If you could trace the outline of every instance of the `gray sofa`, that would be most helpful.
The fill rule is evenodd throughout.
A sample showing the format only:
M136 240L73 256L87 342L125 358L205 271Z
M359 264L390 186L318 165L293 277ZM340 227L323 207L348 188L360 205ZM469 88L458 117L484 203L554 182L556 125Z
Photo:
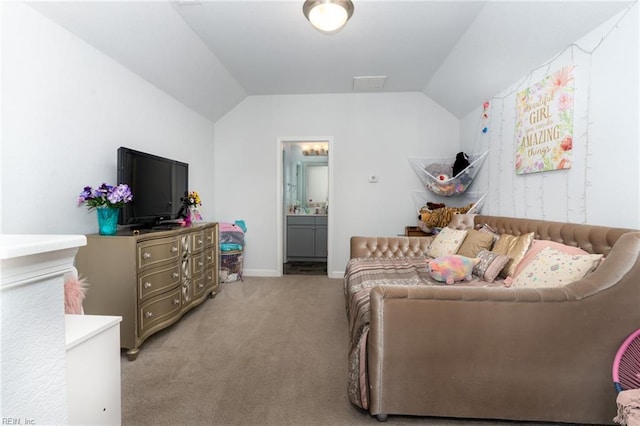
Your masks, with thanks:
M367 333L356 330L354 318L350 318L352 340L367 338L363 351L367 388L359 390L367 402L365 409L382 421L392 414L426 416L601 424L611 423L616 413L616 397L611 376L611 365L617 349L627 335L640 327L640 232L634 230L545 221L478 215L471 218L475 225L487 224L500 233L518 235L535 231L535 237L580 247L590 253L600 253L607 256L597 270L580 280L559 288L509 288L503 287L379 285L370 290L367 311L355 309L353 300L347 300L348 315L358 315L367 325ZM351 258L416 258L424 255L433 237L351 237Z

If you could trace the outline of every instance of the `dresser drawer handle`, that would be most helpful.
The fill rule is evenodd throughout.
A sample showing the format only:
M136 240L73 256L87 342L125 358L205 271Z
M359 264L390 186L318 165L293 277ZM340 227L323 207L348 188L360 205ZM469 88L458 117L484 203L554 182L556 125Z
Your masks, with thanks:
M211 242L213 238L211 237L213 236L207 236L207 240L210 242Z
M179 277L179 274L177 272L173 272L172 274L172 278L174 278L174 279Z
M207 280L210 281L213 279L212 276L213 275L207 275Z
M203 266L203 262L202 261L198 261L197 265L200 267L201 266Z
M146 317L144 318L149 318L153 317L153 313L151 311L147 311L148 312L145 312L144 316Z
M142 256L143 258L144 259L150 259L151 257L151 253L147 252L145 252L145 254L144 252Z
M210 261L214 258L210 255L208 255L207 258L208 261Z
M152 286L151 282L145 282L144 284L144 288L146 289L152 287Z
M173 304L177 306L178 305L180 304L180 300L176 298L176 299L173 300Z
M179 249L175 246L172 246L170 250L171 250L172 253L176 253L178 250Z
M198 239L197 241L197 245L198 243L199 245L203 243L203 240L202 239Z
M204 284L203 283L199 283L198 286L199 288L203 288L204 286Z

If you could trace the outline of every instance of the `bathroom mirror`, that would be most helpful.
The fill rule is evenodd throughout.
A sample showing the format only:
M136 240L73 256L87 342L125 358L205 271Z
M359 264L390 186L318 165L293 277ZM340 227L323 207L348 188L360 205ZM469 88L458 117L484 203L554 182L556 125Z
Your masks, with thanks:
M327 162L305 162L300 164L299 171L298 193L300 204L307 205L310 199L314 203L327 203L328 199L328 166Z

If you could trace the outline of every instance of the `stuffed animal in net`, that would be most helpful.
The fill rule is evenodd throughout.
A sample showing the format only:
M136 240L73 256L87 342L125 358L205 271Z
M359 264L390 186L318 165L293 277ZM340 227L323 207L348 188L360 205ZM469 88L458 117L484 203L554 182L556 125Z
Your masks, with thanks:
M452 167L453 175L454 178L470 165L467 154L464 153L464 152L460 152L456 155L456 159Z
M432 210L424 207L421 209L419 219L431 228L435 227L440 228L447 226L451 222L453 215L457 213L462 214L466 213L473 207L473 203L471 203L463 207L444 207Z

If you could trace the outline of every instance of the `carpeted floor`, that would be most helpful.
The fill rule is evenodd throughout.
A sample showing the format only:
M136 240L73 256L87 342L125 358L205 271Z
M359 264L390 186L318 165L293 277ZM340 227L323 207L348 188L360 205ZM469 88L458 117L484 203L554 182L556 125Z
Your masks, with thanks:
M143 345L136 361L130 363L123 352L121 360L122 396L122 425L377 425L381 423L349 403L346 386L348 326L345 311L341 280L318 276L287 275L280 278L245 277L245 281L222 284L220 294L186 314L179 322L149 338ZM390 416L387 425L514 425L514 422L470 421L402 416Z
M327 262L314 262L294 261L290 261L283 264L283 274L288 275L327 275Z

